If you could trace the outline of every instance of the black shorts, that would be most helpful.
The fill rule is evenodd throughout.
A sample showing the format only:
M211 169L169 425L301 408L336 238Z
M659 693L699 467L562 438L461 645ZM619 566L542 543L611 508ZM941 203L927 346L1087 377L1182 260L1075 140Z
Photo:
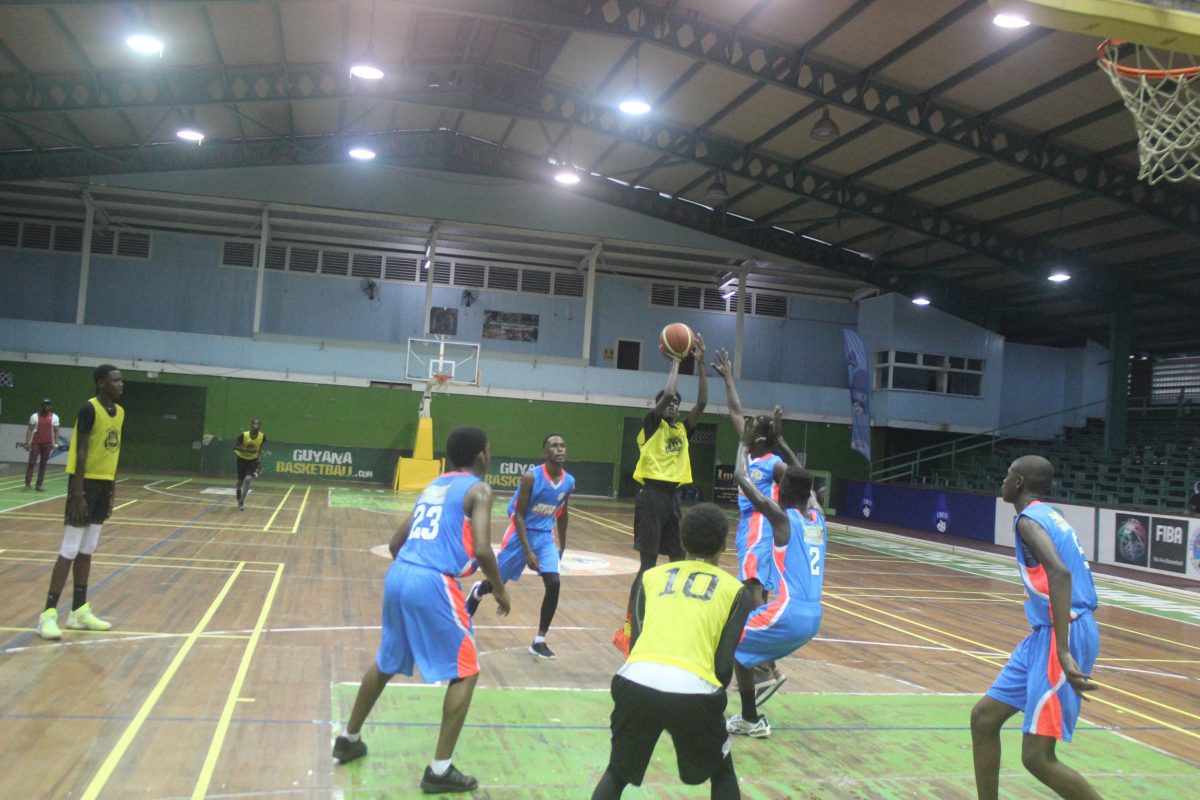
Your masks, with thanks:
M682 559L684 555L679 532L679 524L681 517L681 504L676 490L648 483L638 493L635 500L634 549L645 554L666 555L673 559Z
M708 695L666 693L644 686L617 675L613 678L611 690L615 705L611 716L612 747L609 768L620 781L640 786L658 740L664 730L671 735L677 755L679 775L684 783L693 785L703 783L719 772L730 747L724 714L728 697L723 690Z
M108 518L113 498L114 482L107 480L85 479L83 483L83 491L88 511L87 525L100 525ZM68 492L66 510L70 509L70 496ZM64 517L64 522L69 525L69 521L65 510Z
M249 475L256 476L259 470L261 463L259 459L249 460L238 457L235 457L237 461L237 479L239 483Z

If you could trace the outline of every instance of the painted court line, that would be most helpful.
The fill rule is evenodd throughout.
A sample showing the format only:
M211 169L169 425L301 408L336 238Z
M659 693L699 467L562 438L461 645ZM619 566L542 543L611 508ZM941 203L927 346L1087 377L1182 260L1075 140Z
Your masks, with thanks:
M192 481L192 478L187 478L164 488L164 491L168 491L177 487L188 483Z
M300 508L291 530L291 534L296 534L298 530L301 519L305 510L311 489L311 487L306 487Z
M223 602L243 568L243 564L239 564L179 650L112 750L83 794L80 800L96 800L152 710L196 642Z
M213 737L198 780L192 795L193 800L199 800L206 795L237 702L246 699L239 697L252 658L258 643L278 588L284 565L279 564L255 625L245 649L215 732Z
M281 510L295 487L294 484L290 486L266 524L261 530L265 532L269 530Z

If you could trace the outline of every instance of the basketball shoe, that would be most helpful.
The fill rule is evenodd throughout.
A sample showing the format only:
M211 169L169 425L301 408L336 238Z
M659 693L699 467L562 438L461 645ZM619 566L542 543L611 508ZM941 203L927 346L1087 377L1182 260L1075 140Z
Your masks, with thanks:
M555 654L543 640L530 645L529 652L534 656L540 659L547 660L555 659Z
M78 630L101 631L110 630L112 626L109 622L96 617L90 609L90 603L86 603L80 607L70 612L66 625L67 629Z
M440 776L434 773L431 766L427 765L420 784L422 791L428 794L461 792L472 791L478 787L478 781L474 778L464 774L452 765L448 768L447 772Z
M362 757L367 754L367 747L364 741L360 738L356 741L351 741L345 736L338 735L335 740L332 753L332 757L340 764L344 764Z
M56 609L46 609L39 617L36 629L38 636L44 639L53 640L61 639L62 632L58 624L58 617Z
M754 738L765 738L771 735L771 728L766 716L760 716L758 720L751 722L746 720L739 714L735 714L727 721L726 728L728 733L736 735L744 735Z

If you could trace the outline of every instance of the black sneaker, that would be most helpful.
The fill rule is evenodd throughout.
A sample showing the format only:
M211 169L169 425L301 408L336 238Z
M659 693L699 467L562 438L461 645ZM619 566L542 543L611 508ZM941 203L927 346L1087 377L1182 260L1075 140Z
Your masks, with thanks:
M335 740L332 753L333 758L340 764L344 764L362 757L367 754L367 747L365 743L361 738L353 742L344 736L338 736Z
M475 790L478 786L478 782L475 778L465 775L455 767L452 764L444 775L438 776L434 774L431 767L427 765L420 784L422 791L427 794L465 792Z
M529 653L538 658L548 660L555 658L555 654L544 641L531 644L529 648Z
M482 599L478 593L480 583L476 583L472 588L466 599L465 606L467 612L469 616L473 617L477 611Z

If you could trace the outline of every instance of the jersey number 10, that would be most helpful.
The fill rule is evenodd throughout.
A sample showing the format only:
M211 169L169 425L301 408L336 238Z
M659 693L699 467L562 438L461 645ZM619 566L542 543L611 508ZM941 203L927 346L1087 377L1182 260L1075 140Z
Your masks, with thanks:
M706 572L692 572L687 576L682 589L682 594L686 597L706 601L710 600L714 595L718 581L717 576ZM681 569L677 567L668 569L668 578L664 589L660 592L659 596L671 595L675 593L675 586ZM708 581L704 593L698 593L693 589L699 578L706 578Z

